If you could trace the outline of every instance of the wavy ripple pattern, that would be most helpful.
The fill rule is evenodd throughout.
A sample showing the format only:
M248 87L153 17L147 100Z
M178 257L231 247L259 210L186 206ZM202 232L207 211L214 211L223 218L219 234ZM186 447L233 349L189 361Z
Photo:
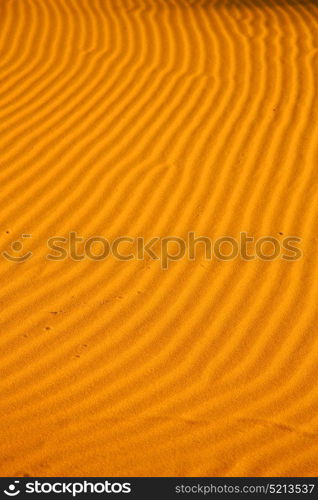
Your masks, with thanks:
M0 410L1 476L315 476L318 466L317 319L317 195L318 109L317 104L318 6L311 0L48 0L0 1L0 242L2 251L26 232L33 235L27 246L35 256L19 266L0 258L1 349ZM47 238L75 231L84 236L183 236L190 231L214 237L247 231L252 234L294 234L302 237L304 258L297 262L176 262L165 272L156 261L48 262L44 259Z

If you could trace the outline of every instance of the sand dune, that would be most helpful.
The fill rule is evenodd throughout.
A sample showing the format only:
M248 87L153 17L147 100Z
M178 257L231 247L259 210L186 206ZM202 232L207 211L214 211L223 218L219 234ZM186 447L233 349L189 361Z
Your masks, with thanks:
M251 476L316 475L318 466L317 319L317 187L318 111L317 102L318 6L310 0L0 0L0 215L1 252L7 251L13 241L24 241L23 252L32 251L34 256L20 265L0 257L1 351L1 475L76 476ZM164 270L155 260L47 261L47 238L73 231L84 236L183 236L190 231L213 238L247 231L254 235L295 235L302 238L303 258L298 261L231 261L179 260Z

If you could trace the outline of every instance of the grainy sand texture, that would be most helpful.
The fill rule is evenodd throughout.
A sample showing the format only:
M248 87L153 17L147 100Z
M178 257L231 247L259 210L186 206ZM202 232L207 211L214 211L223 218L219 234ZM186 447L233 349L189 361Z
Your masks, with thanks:
M0 475L24 476L308 476L318 474L318 308L317 222L318 210L318 4L307 0L0 0L0 301L1 313L0 444L1 448ZM289 234L301 238L302 258L298 260L206 260L203 253L195 259L172 262L165 271L155 259L120 261L113 258L51 261L46 259L48 237L68 235L72 230L86 238L97 235L112 239L119 237L185 236L189 231L212 238L228 235L236 238L242 230L256 237L268 234L280 240ZM20 264L5 257L8 251L13 256L34 255Z

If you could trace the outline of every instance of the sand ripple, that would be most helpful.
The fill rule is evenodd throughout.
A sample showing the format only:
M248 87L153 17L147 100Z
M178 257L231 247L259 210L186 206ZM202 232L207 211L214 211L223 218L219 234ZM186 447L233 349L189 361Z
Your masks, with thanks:
M267 476L285 475L316 476L318 463L317 334L317 184L318 114L317 101L318 7L310 0L50 0L0 1L0 227L1 251L26 232L33 235L28 245L35 256L21 266L0 259L1 349L1 475L78 476L188 475ZM43 255L48 236L65 235L71 230L83 235L128 236L184 235L189 231L214 237L247 231L255 235L293 234L303 238L304 259L297 262L177 262L164 272L156 261L138 262L46 262Z

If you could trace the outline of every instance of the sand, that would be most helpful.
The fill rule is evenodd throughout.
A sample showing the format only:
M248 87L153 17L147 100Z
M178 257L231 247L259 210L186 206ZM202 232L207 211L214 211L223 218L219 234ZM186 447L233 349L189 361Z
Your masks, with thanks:
M318 8L314 1L304 0L0 0L0 166L0 252L33 252L33 257L20 264L0 257L1 353L0 407L1 476L311 476L318 471L317 307L318 115L317 96ZM49 261L45 258L47 238L66 235L72 230L85 237L99 234L111 239L120 236L184 236L189 230L212 238L246 231L254 235L295 235L302 238L303 258L297 261L205 261L203 256L192 262L182 259L163 270L157 260ZM11 242L23 242L23 249L10 250Z

